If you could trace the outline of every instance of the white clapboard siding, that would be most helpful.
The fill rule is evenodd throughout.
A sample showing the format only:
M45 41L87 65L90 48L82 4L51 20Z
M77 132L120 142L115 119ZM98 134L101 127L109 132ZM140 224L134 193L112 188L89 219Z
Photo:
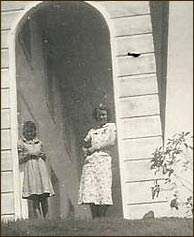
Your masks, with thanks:
M156 74L147 74L149 75L144 75L134 76L119 78L119 83L118 89L120 97L134 96L138 95L149 94L158 93L158 89L157 82Z
M8 88L10 83L9 78L9 70L7 69L1 69L1 88Z
M10 130L9 129L7 130L1 130L1 149L10 149L11 147L11 143Z
M143 218L144 215L150 211L154 211L154 214L156 218L167 216L171 215L170 214L170 210L169 203L164 202L158 203L154 202L156 203L136 205L127 205L126 207L125 214L126 214L125 218L130 219L139 219Z
M6 222L13 221L15 219L15 215L13 214L1 214L1 220L2 222Z
M167 201L167 192L165 191L161 191L159 194L159 196L153 199L152 198L152 192L151 187L153 187L155 183L155 181L151 181L153 180L149 181L139 182L130 183L126 183L125 186L125 193L127 196L127 204L131 204L147 202L162 201ZM163 186L165 181L163 180L158 180L158 184L162 186Z
M144 96L140 96L124 98L119 100L119 109L120 113L119 113L121 118L125 118L130 117L145 115L149 115L160 114L159 103L158 95L146 95Z
M2 1L1 4L1 10L2 12L7 11L21 10L25 8L29 3L29 1Z
M138 35L134 35L125 37L115 38L117 46L116 55L126 55L129 53L127 52L134 53L143 53L154 52L153 38L151 32L150 34Z
M156 177L154 172L155 171L150 169L151 163L151 159L149 160L139 160L125 161L125 177L127 181L145 180L150 179L155 179ZM157 175L157 178L163 178L162 174L161 176Z
M1 48L8 48L8 37L9 31L5 31L1 32Z
M12 163L11 150L7 150L9 151L1 151L1 171L11 171L12 169Z
M1 191L2 193L6 192L10 192L13 191L13 174L10 170L9 172L1 172Z
M153 53L149 54L146 54L136 58L129 56L123 57L119 57L118 60L118 64L119 66L118 71L118 76L123 76L139 74L148 73L152 73L156 72L155 57Z
M151 21L150 15L144 15L140 16L128 17L121 18L117 18L113 20L113 24L115 29L115 37L119 37L129 35L143 34L152 32Z
M119 115L125 118L119 121L121 130L118 134L121 134L119 155L122 162L122 168L120 172L124 172L123 176L124 180L122 185L127 196L124 206L125 218L142 218L145 213L150 210L154 210L156 216L166 214L163 207L166 207L166 203L142 204L142 202L152 202L148 188L152 181L146 181L134 183L125 183L127 182L144 180L144 174L147 180L152 177L148 173L148 160L130 161L123 160L142 159L150 158L154 149L162 143L160 120L160 116L149 116L159 113L158 91L156 73L154 50L152 35L152 29L149 5L149 1L124 1L120 2L114 1L100 1L95 3L103 8L111 19L114 29L114 33L116 46L114 54L117 56L118 64L118 69L117 80L119 80L118 86L119 108ZM9 110L10 106L9 83L9 66L8 49L8 32L17 17L30 2L28 1L5 1L1 4L2 14L1 28L3 29L2 33L1 56L2 61L1 66L3 69L1 72L2 78L1 87L2 89L1 100L3 122L2 121L1 141L2 157L1 159L2 178L3 189L8 191L13 189L13 180L11 176L12 172L11 136ZM14 218L14 204L13 193L2 193L1 208L2 217L8 218ZM129 52L138 52L142 55L137 58L125 56ZM139 98L122 98L141 95ZM126 118L135 116L144 116L148 117L132 118ZM146 192L146 194L142 196L142 192ZM134 204L135 201L137 205L127 205Z
M1 107L2 109L7 108L11 107L10 106L10 94L9 89L1 89Z
M14 214L14 201L13 194L12 192L10 193L1 193L1 215L10 214Z
M152 136L157 136L162 134L161 130L160 117L161 116L153 116L149 117L135 118L127 119L123 119L121 123L121 134L122 138L126 139L133 138L143 137Z
M1 128L5 129L6 128L10 128L10 110L8 109L4 110L2 110L1 113Z
M111 18L118 17L131 16L135 15L148 14L150 11L149 7L149 3L147 2L129 1L102 1L104 2L99 2L99 6L100 5L105 8L105 9L109 14Z
M6 30L11 29L11 27L19 13L19 11L12 11L14 12L1 13L1 28L2 30Z
M122 160L137 159L144 159L151 158L152 154L155 150L158 147L162 145L162 137L160 136L156 137L152 137L142 138L136 139L122 140L121 144L120 155L122 159Z
M8 49L5 49L1 50L1 68L5 68L8 67L9 64L9 60Z

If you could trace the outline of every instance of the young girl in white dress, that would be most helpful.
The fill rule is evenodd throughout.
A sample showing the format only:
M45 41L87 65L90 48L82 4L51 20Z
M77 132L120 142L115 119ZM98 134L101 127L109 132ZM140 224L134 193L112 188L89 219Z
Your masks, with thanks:
M91 209L92 215L93 218L100 217L104 217L108 206L113 205L112 196L112 173L111 166L112 160L109 148L114 145L116 137L116 128L114 123L108 122L109 111L104 104L100 104L95 110L94 116L95 116L98 125L94 128L90 129L87 135L84 140L83 148L85 155L85 162L82 169L82 174L81 176L79 193L78 204L89 204Z
M22 198L32 200L33 206L34 216L38 218L46 217L48 210L48 197L54 195L54 192L49 175L46 164L46 160L47 158L43 149L43 145L41 141L37 138L36 133L36 126L34 122L30 121L25 121L23 128L23 136L19 139L18 144L18 149L19 163L24 165L24 177L22 194Z

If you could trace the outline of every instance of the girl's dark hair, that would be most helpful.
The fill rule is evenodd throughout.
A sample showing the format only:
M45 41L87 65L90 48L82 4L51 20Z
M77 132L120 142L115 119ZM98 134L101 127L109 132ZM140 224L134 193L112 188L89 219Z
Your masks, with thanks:
M26 129L29 128L30 128L34 130L34 136L36 136L36 124L32 121L25 121L24 123L23 130L23 134L25 137Z
M105 104L101 104L97 106L96 107L93 112L93 116L97 121L98 117L98 114L100 111L104 111L104 109L107 113L108 121L110 118L110 110Z

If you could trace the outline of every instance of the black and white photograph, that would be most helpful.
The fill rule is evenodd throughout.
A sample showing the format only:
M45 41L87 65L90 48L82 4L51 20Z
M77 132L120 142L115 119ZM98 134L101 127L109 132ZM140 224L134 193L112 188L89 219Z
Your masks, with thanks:
M193 236L193 1L79 1L1 1L1 236Z

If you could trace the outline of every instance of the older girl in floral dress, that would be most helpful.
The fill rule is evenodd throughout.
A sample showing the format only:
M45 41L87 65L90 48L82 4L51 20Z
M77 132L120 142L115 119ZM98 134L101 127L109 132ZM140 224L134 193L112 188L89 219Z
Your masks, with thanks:
M85 162L83 166L80 184L78 204L90 204L92 215L93 218L100 217L104 217L108 206L113 205L112 196L112 173L111 166L112 160L109 148L114 145L116 137L116 132L115 123L108 123L108 110L105 105L101 104L95 109L95 116L97 123L96 127L91 129L88 133L84 140L83 149L85 153Z

